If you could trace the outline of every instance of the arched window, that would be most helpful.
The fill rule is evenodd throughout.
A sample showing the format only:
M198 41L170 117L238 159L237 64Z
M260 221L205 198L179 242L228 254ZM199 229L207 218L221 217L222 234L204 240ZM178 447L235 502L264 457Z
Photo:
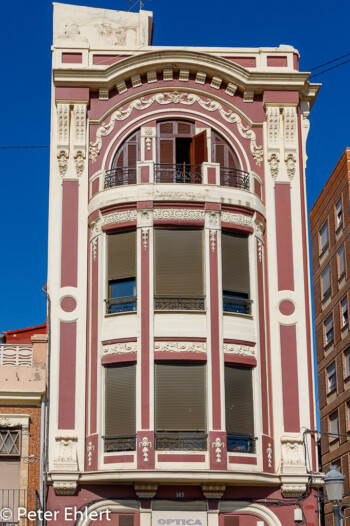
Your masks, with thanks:
M225 140L213 130L212 135L212 160L216 163L220 163L221 168L237 169L239 166L239 162L237 157L234 151Z

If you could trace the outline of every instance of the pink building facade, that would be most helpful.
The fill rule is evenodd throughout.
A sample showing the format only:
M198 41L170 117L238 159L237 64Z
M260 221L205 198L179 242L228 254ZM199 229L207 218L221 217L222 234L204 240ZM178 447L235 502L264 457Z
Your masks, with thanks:
M309 128L308 115L320 86L308 82L309 74L298 71L298 52L288 45L277 48L173 48L151 46L152 13L128 13L54 3L54 25L48 291L51 299L51 348L48 510L58 511L56 524L89 525L97 512L99 524L108 524L109 512L114 524L150 526L179 523L215 526L289 526L302 519L307 525L318 524L317 488L320 483L313 435L303 431L315 428L315 419L305 186L306 140ZM75 507L86 514L64 517L66 506Z

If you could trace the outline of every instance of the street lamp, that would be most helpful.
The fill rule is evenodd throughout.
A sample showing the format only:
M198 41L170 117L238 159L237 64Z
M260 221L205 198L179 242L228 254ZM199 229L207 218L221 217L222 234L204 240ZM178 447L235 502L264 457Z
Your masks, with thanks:
M325 475L324 480L328 499L333 505L333 511L335 519L335 526L340 526L340 511L339 502L341 502L343 497L343 487L345 478L336 468L336 466L330 466L330 471Z

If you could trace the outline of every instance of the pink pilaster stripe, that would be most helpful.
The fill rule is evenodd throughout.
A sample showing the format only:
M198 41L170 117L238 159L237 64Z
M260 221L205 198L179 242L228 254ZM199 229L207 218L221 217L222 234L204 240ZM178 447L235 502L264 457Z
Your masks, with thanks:
M276 227L277 252L278 274L278 290L294 290L293 256L292 235L290 185L286 184L276 183L275 190Z
M298 381L297 358L296 326L286 326L280 325L280 332L281 356L282 378L283 404L284 424L284 432L300 432L299 409L299 398Z
M64 181L63 184L62 207L62 236L61 269L61 287L69 286L76 287L77 285L78 235L78 199L79 187L77 181Z
M58 420L58 429L75 429L75 413L76 359L76 322L67 323L60 321L60 354L59 377L59 397Z

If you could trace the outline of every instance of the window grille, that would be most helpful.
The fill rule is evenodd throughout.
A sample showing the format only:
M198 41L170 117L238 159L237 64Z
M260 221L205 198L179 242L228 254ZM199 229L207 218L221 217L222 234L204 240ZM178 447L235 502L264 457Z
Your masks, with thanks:
M0 456L20 456L21 440L21 430L17 429L18 430L12 429L0 429Z

